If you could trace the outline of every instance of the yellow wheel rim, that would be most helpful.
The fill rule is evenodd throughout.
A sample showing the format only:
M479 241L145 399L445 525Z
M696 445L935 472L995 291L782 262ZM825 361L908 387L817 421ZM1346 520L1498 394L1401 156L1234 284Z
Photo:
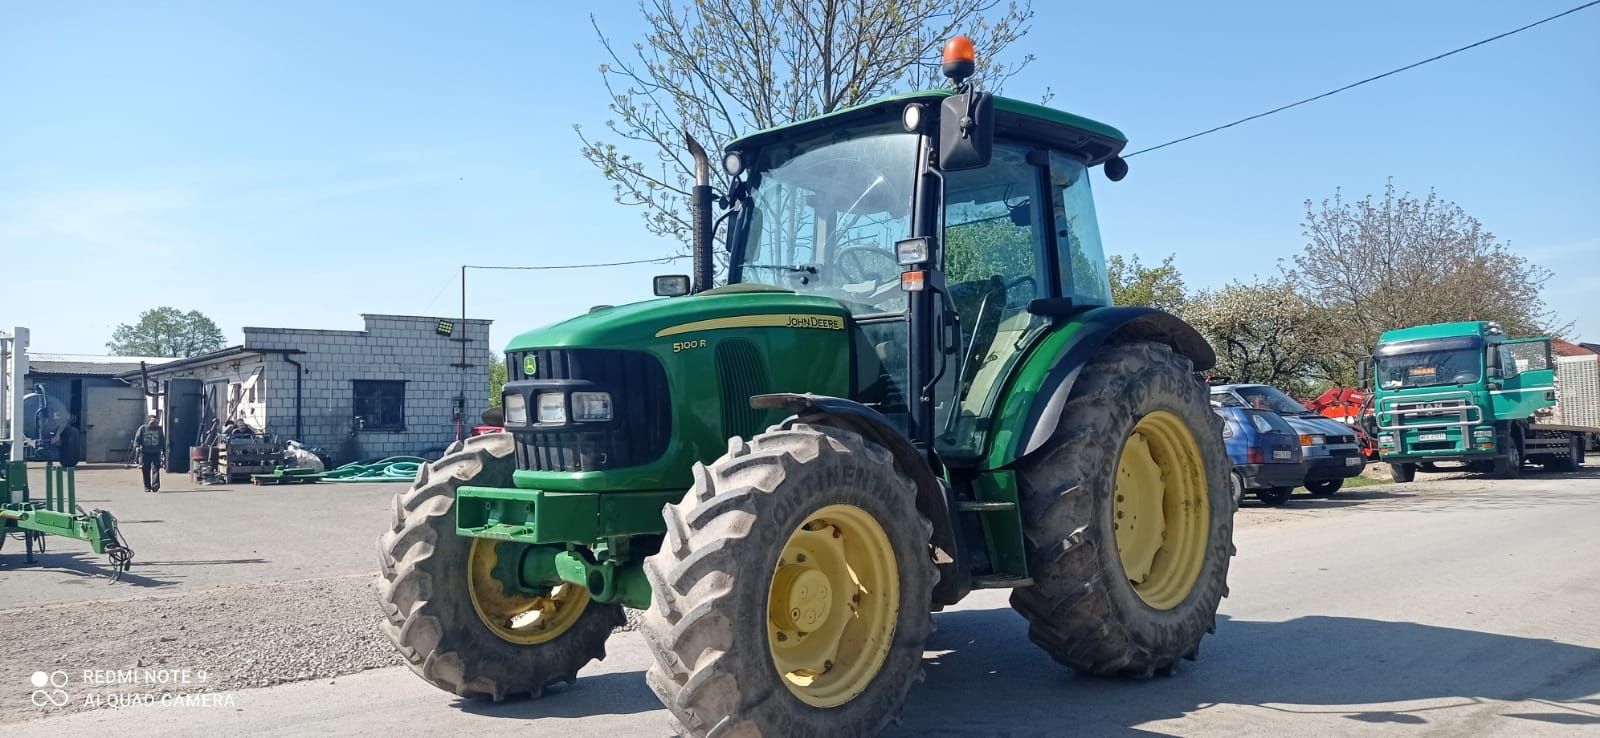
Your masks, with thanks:
M880 670L888 654L898 617L900 593L896 559L887 534L869 513L853 505L836 504L818 509L790 535L783 547L769 589L767 628L769 649L776 669L789 691L808 705L829 708L845 704L864 691Z
M1181 419L1168 411L1156 411L1141 418L1126 440L1120 453L1114 489L1114 535L1124 573L1143 603L1156 610L1171 610L1184 600L1192 590L1204 562L1209 531L1209 503L1203 462L1193 435Z
M474 539L469 553L468 578L469 595L475 611L486 627L502 640L521 645L533 645L550 641L566 632L581 616L591 599L587 589L568 583L554 586L548 594L535 596L506 592L503 582L496 576L495 569L500 564L496 542L484 539Z

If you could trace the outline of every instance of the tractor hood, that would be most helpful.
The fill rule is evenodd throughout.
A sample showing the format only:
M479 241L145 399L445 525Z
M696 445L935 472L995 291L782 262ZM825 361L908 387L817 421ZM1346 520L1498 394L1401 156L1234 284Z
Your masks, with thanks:
M729 285L691 296L654 299L626 305L596 309L586 314L522 333L509 342L507 352L539 348L573 348L578 347L673 350L671 344L723 329L778 328L844 331L848 311L835 300L759 285Z

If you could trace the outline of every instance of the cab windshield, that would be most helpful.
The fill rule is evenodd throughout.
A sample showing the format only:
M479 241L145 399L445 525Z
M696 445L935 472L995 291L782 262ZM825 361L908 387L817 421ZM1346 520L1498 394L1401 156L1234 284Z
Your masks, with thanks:
M738 282L765 284L838 299L855 314L901 311L905 308L905 293L898 288L901 269L894 254L895 243L909 236L918 136L903 132L897 125L860 128L819 137L769 145L758 153L748 179L748 195L742 205L750 210L741 217L733 251L744 256L732 269Z
M1469 337L1407 342L1380 346L1375 353L1378 386L1385 390L1457 384L1471 384L1480 380L1483 352L1481 340Z

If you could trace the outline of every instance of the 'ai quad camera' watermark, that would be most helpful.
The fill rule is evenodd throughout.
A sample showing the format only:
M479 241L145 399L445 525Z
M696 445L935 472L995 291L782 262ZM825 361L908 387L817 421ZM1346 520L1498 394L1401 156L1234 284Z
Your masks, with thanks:
M87 669L79 671L35 671L29 680L33 688L31 702L39 708L62 708L73 705L85 708L146 706L169 707L235 707L236 703L233 693L205 691L210 676L206 670L176 669Z

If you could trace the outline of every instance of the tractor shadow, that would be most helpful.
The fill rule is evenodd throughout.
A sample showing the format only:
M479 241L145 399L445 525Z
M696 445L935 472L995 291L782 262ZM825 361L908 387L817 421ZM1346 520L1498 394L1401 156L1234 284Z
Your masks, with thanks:
M580 676L575 684L548 688L542 698L537 700L515 699L497 703L490 701L457 699L453 706L463 712L488 717L527 720L547 718L583 718L601 715L628 715L662 710L662 704L646 684L644 672L640 670ZM613 638L638 637L632 633L616 633Z
M1520 702L1498 717L1504 730L1517 731L1520 721L1600 729L1600 650L1545 640L1399 622L1312 615L1283 622L1257 622L1219 617L1217 634L1205 638L1199 662L1183 662L1174 677L1138 681L1082 677L1059 665L1027 641L1025 621L1008 609L954 611L937 616L939 628L928 643L927 681L912 692L898 735L988 735L1147 734L1132 726L1181 717L1219 705L1247 705L1275 711L1337 715L1356 722L1403 725L1430 724L1432 713L1481 706L1486 699ZM1394 704L1427 700L1425 706Z

